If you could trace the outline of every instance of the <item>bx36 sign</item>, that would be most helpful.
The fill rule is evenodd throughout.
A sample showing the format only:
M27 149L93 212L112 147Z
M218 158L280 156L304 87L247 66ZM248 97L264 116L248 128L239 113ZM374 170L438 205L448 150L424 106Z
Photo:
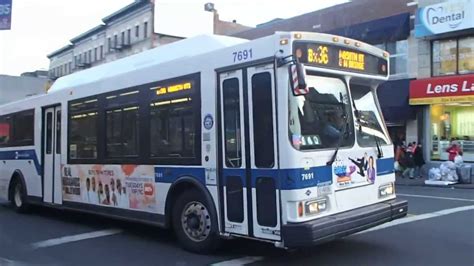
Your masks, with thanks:
M12 0L0 0L0 30L9 30L11 27L11 16L12 4Z

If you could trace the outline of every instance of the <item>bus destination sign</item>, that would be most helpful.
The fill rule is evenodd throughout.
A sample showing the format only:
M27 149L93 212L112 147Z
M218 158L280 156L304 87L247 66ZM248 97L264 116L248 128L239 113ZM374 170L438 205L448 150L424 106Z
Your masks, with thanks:
M336 45L321 43L296 42L294 45L294 53L299 62L310 66L314 66L344 71L375 75L387 76L387 60L381 57L379 57L357 50Z

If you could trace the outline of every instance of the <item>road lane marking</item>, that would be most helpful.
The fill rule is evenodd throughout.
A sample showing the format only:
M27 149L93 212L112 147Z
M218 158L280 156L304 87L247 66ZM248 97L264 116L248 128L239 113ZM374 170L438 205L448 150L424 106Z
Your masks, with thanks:
M469 205L471 206L465 206L438 211L434 212L411 216L395 220L369 229L355 234L361 234L386 228L391 227L402 224L414 222L416 221L439 217L455 213L465 211L474 210L474 205Z
M396 193L397 196L412 197L424 198L439 199L448 200L459 201L474 202L474 200L470 199L460 198L442 197L434 196L422 195L406 194Z
M106 229L108 230L103 230L86 233L68 236L41 241L31 244L32 248L35 249L44 248L78 241L101 237L118 234L122 232L122 230L116 229Z
M217 263L211 264L211 266L225 266L240 265L244 265L252 263L263 260L264 258L265 257L255 256L246 256L248 257L244 257L226 261L219 262Z

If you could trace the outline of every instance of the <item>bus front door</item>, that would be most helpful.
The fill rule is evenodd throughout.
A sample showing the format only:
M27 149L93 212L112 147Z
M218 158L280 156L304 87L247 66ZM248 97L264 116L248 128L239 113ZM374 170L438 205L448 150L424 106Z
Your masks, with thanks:
M269 64L256 67L251 67L220 74L221 151L219 182L221 193L223 217L222 221L224 232L259 238L274 240L280 240L280 215L278 169L276 138L276 131L275 93L273 64Z
M48 107L43 110L43 161L43 202L49 203L62 204L62 195L61 166L61 111L60 106Z

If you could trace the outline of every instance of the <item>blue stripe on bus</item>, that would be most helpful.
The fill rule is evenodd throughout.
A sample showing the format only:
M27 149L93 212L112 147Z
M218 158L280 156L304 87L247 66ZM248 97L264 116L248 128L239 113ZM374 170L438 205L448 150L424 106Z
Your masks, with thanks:
M14 150L12 151L0 151L0 160L31 160L34 162L37 173L39 176L41 173L41 166L37 157L35 150Z
M376 160L377 174L378 175L385 175L389 174L394 173L394 159L392 156L391 158L387 158L379 159Z
M199 182L205 185L205 169L201 167L155 167L155 182L160 183L158 182L165 183L172 183L182 176L188 176L196 178Z

